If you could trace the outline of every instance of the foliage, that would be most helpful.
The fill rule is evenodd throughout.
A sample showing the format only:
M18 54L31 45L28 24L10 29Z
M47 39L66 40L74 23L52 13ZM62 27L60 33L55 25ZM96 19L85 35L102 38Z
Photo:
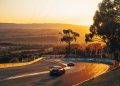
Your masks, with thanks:
M74 40L75 42L79 36L79 33L75 32L70 29L65 29L67 30L63 30L63 37L61 39L62 42L66 42L68 45L69 54L70 52L71 47L70 49L71 45L71 44Z
M98 36L99 38L100 36L101 41L105 43L106 43L106 44L110 49L112 53L113 51L113 53L117 51L118 52L120 52L120 0L103 0L100 4L99 2L98 9L95 14L93 18L94 21L93 25L91 25L90 29L90 33L85 35L86 37L85 41L88 42L94 41L94 37Z

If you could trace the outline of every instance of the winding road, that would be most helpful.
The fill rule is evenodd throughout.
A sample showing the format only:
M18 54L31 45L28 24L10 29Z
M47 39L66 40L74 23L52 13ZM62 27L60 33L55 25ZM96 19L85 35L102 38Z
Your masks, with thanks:
M34 64L22 67L17 67L4 69L0 69L0 86L76 86L76 85L81 83L86 80L90 79L92 77L98 76L100 74L108 70L109 66L104 64L90 63L82 63L84 62L79 63L75 63L75 66L70 68L69 67L65 67L65 62L60 61L55 59L45 59L41 61ZM49 66L55 66L53 65L58 65L62 66L66 68L66 73L64 75L57 77L53 77L49 76Z

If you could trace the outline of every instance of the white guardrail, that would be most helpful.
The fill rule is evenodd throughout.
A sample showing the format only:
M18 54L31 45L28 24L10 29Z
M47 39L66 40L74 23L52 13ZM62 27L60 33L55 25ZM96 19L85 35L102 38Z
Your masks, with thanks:
M10 63L0 64L0 68L8 68L13 67L24 66L32 64L39 61L43 59L43 58L40 57L40 58L34 60L29 62L25 62L17 63Z

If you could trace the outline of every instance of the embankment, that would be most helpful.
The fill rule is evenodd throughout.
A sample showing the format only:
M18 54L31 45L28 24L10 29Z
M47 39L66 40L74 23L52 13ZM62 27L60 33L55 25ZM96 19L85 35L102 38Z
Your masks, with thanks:
M5 68L16 67L29 65L39 61L43 59L44 58L39 58L32 61L28 62L15 63L10 63L0 64L0 68Z

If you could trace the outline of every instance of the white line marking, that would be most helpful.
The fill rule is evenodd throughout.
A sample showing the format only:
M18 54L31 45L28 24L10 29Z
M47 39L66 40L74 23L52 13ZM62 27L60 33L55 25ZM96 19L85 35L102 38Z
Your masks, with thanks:
M28 74L24 74L16 76L9 77L5 79L1 80L0 81L10 80L20 78L32 76L45 74L49 73L49 71L44 71L42 72L32 73ZM70 67L66 67L63 69L67 70L71 68Z
M29 74L25 74L12 77L8 77L7 80L19 78L32 76L44 74L49 73L49 71L45 71L41 72L33 73Z
M24 74L16 76L9 77L5 79L0 80L1 81L10 80L20 78L32 76L45 74L49 73L49 71L44 71L42 72L32 73L28 74ZM67 64L63 63L61 63L61 64L66 66L64 69L67 70L71 68L69 67L67 67Z
M10 80L20 78L32 76L45 74L49 73L49 71L44 71L42 72L32 73L28 74L24 74L16 76L5 78L7 79L0 80L1 81Z
M42 72L32 73L28 74L24 74L16 76L9 77L5 79L0 80L1 81L10 80L20 78L32 76L45 74L49 73L49 71L44 71ZM63 65L66 66L64 69L67 70L71 68L67 66L67 64L61 61L55 61L58 62Z

